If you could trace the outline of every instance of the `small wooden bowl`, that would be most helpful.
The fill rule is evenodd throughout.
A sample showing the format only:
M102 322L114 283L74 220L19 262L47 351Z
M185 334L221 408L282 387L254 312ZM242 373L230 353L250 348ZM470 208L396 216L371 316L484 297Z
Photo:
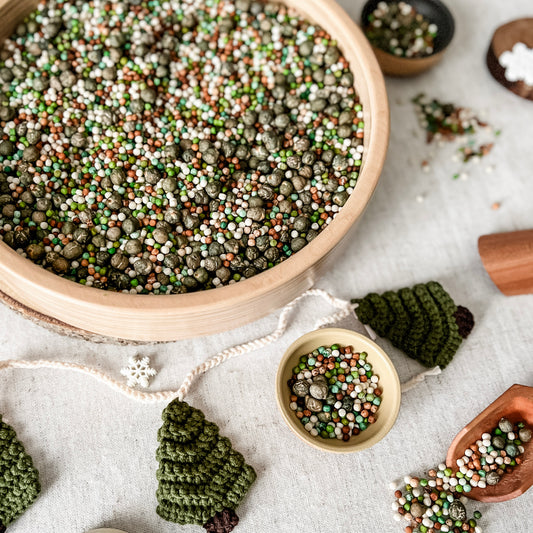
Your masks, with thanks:
M487 53L486 60L487 66L492 76L504 87L510 91L523 98L533 101L533 86L528 85L523 81L510 82L505 75L506 69L500 64L499 59L503 52L512 50L513 46L518 42L524 43L528 48L533 48L533 17L529 17L515 20L498 27L493 36Z
M405 0L431 22L437 24L438 30L434 43L434 51L430 56L419 58L410 58L400 57L372 46L377 59L384 74L397 77L408 77L417 75L431 68L441 60L446 49L452 40L455 30L455 24L453 16L446 6L438 0ZM369 0L363 8L361 19L363 32L368 24L368 18L381 0Z
M498 425L499 420L504 417L515 423L522 421L533 429L533 387L515 384L472 421L456 436L447 453L446 462L447 466L453 470L457 469L456 460L463 456L465 450L485 432L489 432ZM503 475L501 481L495 485L484 488L472 488L471 492L462 494L469 498L484 502L497 502L506 501L518 497L529 489L533 483L533 448L530 442L524 444L525 451L522 457L523 462L514 469L512 473Z
M398 415L401 401L401 388L399 379L394 366L385 352L376 344L365 336L353 331L339 328L324 328L307 333L291 344L281 359L276 376L276 394L278 406L285 421L291 430L306 443L320 450L337 453L350 453L360 451L372 446L381 440L390 430L394 424ZM318 436L314 437L306 430L289 406L291 392L286 382L292 377L292 370L301 356L306 354L321 346L329 346L336 343L345 346L349 345L353 346L356 352L367 352L368 360L379 379L379 386L382 390L382 401L376 414L377 418L376 422L363 431L346 442L336 439L324 439Z
M244 281L216 289L178 295L138 295L115 293L83 286L55 275L19 255L4 243L0 241L0 292L19 303L18 309L29 309L31 316L49 317L49 323L70 326L74 333L105 339L109 337L142 342L171 341L211 334L238 327L263 317L292 300L313 285L321 273L328 271L334 263L334 251L349 243L348 232L361 217L377 185L385 159L389 135L389 109L383 76L369 44L360 29L334 0L283 0L284 4L298 11L303 17L320 25L336 39L354 74L355 87L363 106L365 129L363 159L356 189L333 222L308 245L292 257L275 267ZM37 4L39 0L0 0L0 39L7 38L17 25Z

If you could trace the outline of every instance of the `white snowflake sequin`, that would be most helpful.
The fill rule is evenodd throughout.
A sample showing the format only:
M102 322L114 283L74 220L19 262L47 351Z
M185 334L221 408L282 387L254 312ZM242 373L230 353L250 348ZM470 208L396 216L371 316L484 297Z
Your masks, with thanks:
M499 58L499 62L505 69L505 78L511 82L523 81L526 85L533 86L533 49L528 47L524 42L517 42L509 52L509 50L502 53Z
M158 372L156 370L150 367L150 357L144 357L140 359L136 357L130 357L128 360L129 367L121 369L120 374L127 378L127 385L130 387L135 387L138 385L145 388L149 387L151 377L155 376Z

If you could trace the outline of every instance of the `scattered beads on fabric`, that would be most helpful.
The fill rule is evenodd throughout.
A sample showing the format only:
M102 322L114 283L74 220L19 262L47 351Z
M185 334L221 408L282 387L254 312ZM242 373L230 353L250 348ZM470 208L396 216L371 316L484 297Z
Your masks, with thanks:
M256 478L256 474L252 467L245 463L243 456L232 448L231 442L226 438L219 435L219 428L214 424L206 420L202 412L179 400L174 400L165 409L162 416L164 422L158 433L159 446L156 455L159 465L157 476L159 483L157 494L158 505L157 512L164 519L184 525L189 524L203 525L208 532L225 533L232 530L239 520L234 512Z
M298 365L293 368L293 374L287 385L291 391L290 406L307 431L313 436L319 436L326 439L336 438L345 441L365 430L368 426L376 421L376 414L381 403L382 390L378 387L379 379L374 373L366 352L358 353L350 346L342 347L338 343L328 347L322 346L308 354L301 356Z
M441 142L459 141L461 144L458 150L462 155L462 162L476 161L490 153L494 146L494 139L500 134L500 130L493 131L492 127L478 118L472 109L457 106L451 103L444 103L436 99L428 99L425 94L421 93L412 100L415 108L420 126L426 130L426 139L429 144L434 141Z
M427 477L422 478L407 476L404 480L403 490L395 490L396 501L393 506L396 521L406 520L409 524L405 528L406 533L468 532L473 533L481 533L481 528L477 523L482 514L476 510L472 518L468 518L465 505L467 501L462 495L470 492L473 488L484 489L488 486L497 484L503 475L508 475L522 462L523 444L531 440L531 432L522 422L515 424L503 417L491 433L483 433L480 438L466 449L463 456L456 460L456 465L448 466L443 463L428 471Z
M25 451L24 447L17 437L13 428L5 423L0 414L0 531L5 531L5 528L26 511L38 496L41 490L38 470L34 467L32 459Z
M52 0L42 2L6 42L0 60L0 238L20 254L59 275L88 286L122 292L166 294L187 292L230 284L269 269L303 248L332 221L356 187L363 154L364 114L354 87L354 77L336 42L322 29L281 5L247 0L180 0L110 3L105 0Z
M404 2L382 2L378 3L377 7L368 17L365 33L372 45L380 49L400 57L415 58L428 56L434 53L434 40L438 32L438 27L418 12L411 4Z
M390 340L394 346L402 350L410 357L431 368L437 366L443 369L449 364L461 344L462 340L468 336L474 325L474 318L467 308L456 305L450 296L438 282L432 281L427 283L416 285L412 288L405 288L396 292L388 291L381 295L371 293L361 299L355 299L351 301L358 304L356 311L360 321L371 326L377 334Z

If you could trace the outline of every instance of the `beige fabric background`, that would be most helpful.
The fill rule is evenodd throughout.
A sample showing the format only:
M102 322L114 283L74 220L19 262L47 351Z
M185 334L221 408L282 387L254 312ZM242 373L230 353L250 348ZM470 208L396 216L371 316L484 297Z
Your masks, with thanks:
M458 301L472 308L478 325L446 371L405 395L397 423L388 436L376 446L357 455L337 456L321 453L301 443L285 426L275 404L274 377L280 354L298 336L311 329L315 320L327 310L313 298L302 304L285 336L274 345L230 362L205 376L193 389L188 400L219 426L257 471L259 477L240 509L239 533L343 533L347 532L390 533L403 531L392 519L390 480L411 473L420 473L442 461L454 434L513 383L533 384L533 296L504 298L492 284L478 258L476 243L480 234L533 227L532 136L533 103L520 99L493 82L485 67L484 56L492 31L504 21L531 14L531 0L507 2L447 0L457 20L456 36L441 66L415 80L387 80L392 120L390 150L380 185L351 243L339 257L337 266L317 285L345 298L438 279ZM0 411L12 423L41 471L43 492L36 504L8 530L12 533L80 533L96 527L115 527L131 533L161 533L202 531L166 523L155 514L156 434L164 405L141 405L126 399L85 376L62 372L11 370L0 375ZM107 346L59 337L0 306L0 358L49 358L93 364L117 377L131 354L147 354L159 372L152 385L152 391L177 387L190 368L221 349L259 336L273 329L278 314L222 335L162 346L143 348ZM452 147L428 148L409 100L419 92L476 108L502 132L492 153L478 165L469 164L467 181L451 179L462 165L451 160ZM486 533L530 533L533 491L511 502L477 506L484 514L481 524ZM423 369L391 346L387 340L377 341L390 353L403 382ZM340 0L349 13L358 21L362 1ZM430 173L421 172L420 163L433 152ZM498 212L491 209L492 202L502 202Z

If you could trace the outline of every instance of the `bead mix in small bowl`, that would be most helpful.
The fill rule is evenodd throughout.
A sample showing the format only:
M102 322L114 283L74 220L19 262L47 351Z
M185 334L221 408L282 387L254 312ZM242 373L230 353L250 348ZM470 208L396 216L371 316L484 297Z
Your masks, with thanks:
M292 431L309 445L322 450L339 453L349 453L370 447L383 438L393 426L398 414L401 396L399 379L393 364L381 348L365 336L353 331L337 328L324 328L303 335L290 346L282 357L276 377L277 403L284 419Z
M357 353L351 345L343 347L339 343L328 346L321 346L309 353L300 357L300 363L293 368L293 375L288 381L288 386L291 392L290 407L305 428L313 437L334 438L348 442L353 435L357 435L376 421L376 414L381 403L381 393L378 376L373 373L372 366L367 360L368 356L367 352Z
M438 26L416 10L413 6L405 2L392 2L388 3L381 1L368 18L369 23L365 30L365 34L373 46L397 56L411 58L430 56L434 50L434 40L438 31Z
M369 0L365 5L362 12L361 21L364 32L371 44L382 71L387 75L404 77L418 74L434 66L443 56L445 50L453 38L455 25L453 16L445 5L438 0L421 0L395 1Z

